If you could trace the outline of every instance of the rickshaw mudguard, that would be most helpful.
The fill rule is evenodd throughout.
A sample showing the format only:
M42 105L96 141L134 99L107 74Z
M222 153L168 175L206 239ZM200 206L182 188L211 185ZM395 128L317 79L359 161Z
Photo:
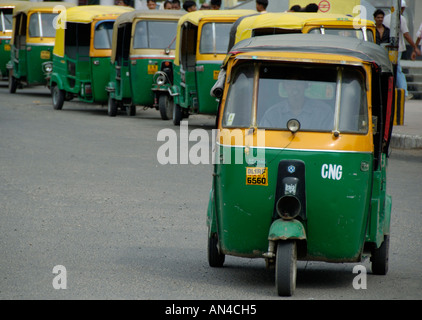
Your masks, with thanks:
M58 74L53 72L50 77L50 88L54 82L59 88L59 89L63 90L64 88L63 82L61 78Z
M295 239L302 240L306 240L306 232L304 227L302 223L296 219L288 220L278 219L273 222L271 226L269 231L268 240L273 241L280 240Z
M217 232L217 226L215 209L214 198L214 189L213 187L210 191L209 202L207 212L207 224L209 232L209 236L212 234Z

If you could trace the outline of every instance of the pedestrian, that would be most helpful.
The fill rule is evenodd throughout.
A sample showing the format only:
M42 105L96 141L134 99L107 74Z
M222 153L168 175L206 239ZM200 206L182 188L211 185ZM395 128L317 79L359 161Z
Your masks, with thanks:
M153 10L155 10L157 6L156 1L157 0L147 0L147 5L148 9Z
M256 0L256 10L261 13L263 13L261 14L267 13L266 9L268 5L268 0Z
M309 4L301 11L306 12L318 12L319 8L319 6L315 3L311 3Z
M185 1L183 5L183 9L188 12L198 11L197 10L196 3L197 2L193 1L187 0L189 1Z
M175 10L181 10L181 5L179 0L173 0L172 3L172 9Z
M301 6L299 5L294 5L287 11L290 12L300 12L301 10Z
M385 14L383 10L379 9L377 9L373 14L374 19L376 26L376 42L377 44L388 43L390 42L390 29L383 24Z
M210 10L211 8L210 4L207 3L205 2L201 5L200 10Z
M422 37L422 22L416 34L416 39L417 37L415 44L417 48L420 48L420 44ZM417 55L415 51L416 50L414 50L411 55L411 59L414 60L415 60Z
M415 44L412 39L409 32L406 18L402 15L407 5L405 0L402 0L401 3L400 29L399 30L399 49L397 67L397 87L404 89L405 93L406 100L409 100L413 98L413 95L408 93L407 86L407 82L400 63L400 60L403 52L406 51L406 46L405 39L411 45L414 50L415 54L421 55L419 48ZM389 14L384 17L384 25L391 29L391 14Z
M214 10L219 10L221 6L221 0L211 0L210 5L211 3L211 9Z
M168 0L166 0L164 3L164 10L171 10L173 7L172 1Z

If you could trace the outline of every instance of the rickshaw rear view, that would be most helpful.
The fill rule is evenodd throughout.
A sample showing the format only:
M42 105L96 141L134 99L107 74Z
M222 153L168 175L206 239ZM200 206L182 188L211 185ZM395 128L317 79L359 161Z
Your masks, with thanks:
M291 296L296 288L297 260L310 260L330 262L358 262L370 254L373 274L386 274L388 269L388 253L390 226L391 198L386 192L387 153L391 134L393 114L393 70L386 50L372 43L339 36L292 34L250 38L235 45L223 64L226 74L218 117L217 153L214 168L213 181L208 210L208 260L211 267L223 267L225 255L266 259L267 266L275 266L275 281L277 294L284 296Z

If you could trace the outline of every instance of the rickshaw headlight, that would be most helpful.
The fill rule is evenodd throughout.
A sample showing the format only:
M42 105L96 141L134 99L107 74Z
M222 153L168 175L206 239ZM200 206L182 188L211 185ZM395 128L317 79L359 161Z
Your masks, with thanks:
M159 75L156 80L156 84L159 85L164 85L166 82L166 77L163 75Z
M287 123L287 127L289 131L294 134L295 133L300 130L300 122L296 119L290 119Z
M43 64L43 66L44 72L49 73L51 73L53 68L53 66L51 62L47 62Z
M285 195L278 200L276 204L276 210L278 214L282 219L289 220L293 219L297 216L298 216L301 210L301 204L299 200L299 199L294 196L290 195Z

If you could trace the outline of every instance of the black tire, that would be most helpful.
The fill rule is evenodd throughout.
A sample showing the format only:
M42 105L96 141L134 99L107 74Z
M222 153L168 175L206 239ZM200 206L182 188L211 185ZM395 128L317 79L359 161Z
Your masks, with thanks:
M384 240L380 247L372 250L371 259L371 265L372 273L378 275L386 275L388 271L389 249L389 235L385 235Z
M159 109L162 120L167 120L172 119L173 115L173 111L174 107L173 98L167 94L160 94L159 97Z
M179 126L181 121L183 118L183 113L181 108L180 105L176 104L173 109L173 124L177 126Z
M127 105L126 108L126 112L128 116L135 116L136 114L136 105L132 104L131 105Z
M56 110L61 110L63 106L66 94L64 90L60 90L58 86L57 85L53 85L51 88L52 101L53 107Z
M292 240L282 240L277 243L276 261L275 270L275 281L277 294L280 296L292 296L294 292L296 287L297 267L297 249L296 242Z
M219 252L218 245L218 235L215 233L208 238L208 260L209 266L219 268L223 267L223 266L225 259L225 255Z
M18 82L16 78L10 72L9 79L8 87L9 89L9 93L13 94L16 93L17 85L18 87Z
M117 105L116 100L109 95L108 100L108 115L111 117L115 117L117 114Z

